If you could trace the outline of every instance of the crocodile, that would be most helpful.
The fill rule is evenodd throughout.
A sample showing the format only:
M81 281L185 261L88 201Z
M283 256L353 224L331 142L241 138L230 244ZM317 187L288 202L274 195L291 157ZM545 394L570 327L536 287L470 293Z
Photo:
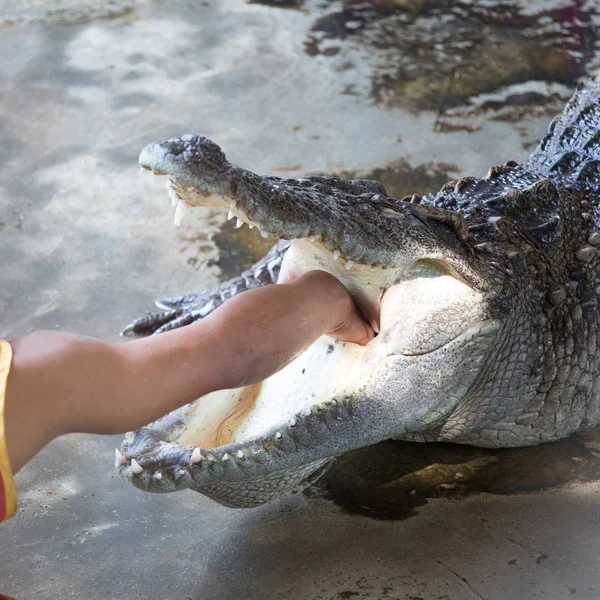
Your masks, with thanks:
M141 166L166 177L168 193L176 209L176 222L190 206L223 207L240 227L245 224L279 240L265 258L249 270L217 288L158 300L162 312L138 318L125 331L136 333L162 332L203 318L230 297L257 286L273 284L314 268L330 272L346 286L362 313L378 334L365 348L322 337L283 370L257 385L210 394L126 436L115 460L120 476L142 490L163 493L191 488L231 507L253 507L300 490L320 476L338 455L388 439L454 443L493 448L521 447L552 441L595 427L600 417L600 333L598 329L598 298L600 294L600 81L583 82L532 154L521 165L513 161L491 168L484 178L465 177L445 184L437 194L392 199L379 182L318 176L289 179L258 175L230 164L218 144L194 134L151 144L140 153Z

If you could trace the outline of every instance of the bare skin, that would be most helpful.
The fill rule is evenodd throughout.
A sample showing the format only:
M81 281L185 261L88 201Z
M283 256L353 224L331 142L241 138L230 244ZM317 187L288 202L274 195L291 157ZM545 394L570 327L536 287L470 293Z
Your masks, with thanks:
M312 271L291 282L252 290L230 300L204 320L157 336L116 344L74 334L48 331L33 333L11 341L14 355L7 386L5 424L8 454L15 473L53 438L66 433L77 432L113 434L138 428L186 403L215 390L233 388L262 380L283 367L324 333L339 339L364 345L373 338L373 330L363 319L347 291L333 276L321 271Z

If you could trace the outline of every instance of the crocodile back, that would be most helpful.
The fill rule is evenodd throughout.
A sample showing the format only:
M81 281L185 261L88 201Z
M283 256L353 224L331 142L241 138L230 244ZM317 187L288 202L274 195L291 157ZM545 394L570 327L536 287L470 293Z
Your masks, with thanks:
M584 189L590 190L597 186L600 174L600 80L594 79L585 82L579 86L562 113L553 120L546 135L524 165L526 169L539 175L562 181L565 185L574 185Z

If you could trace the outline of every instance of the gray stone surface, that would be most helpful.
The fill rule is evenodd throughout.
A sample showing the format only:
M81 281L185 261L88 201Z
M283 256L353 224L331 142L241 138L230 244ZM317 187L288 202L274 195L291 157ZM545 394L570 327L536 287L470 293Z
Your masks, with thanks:
M444 70L454 56L441 42L440 70L421 83L407 64L405 77L416 83L409 89L391 86L383 95L374 92L384 72L396 73L395 44L375 51L372 37L393 30L402 40L416 32L428 39L442 38L441 15L423 14L410 30L412 13L344 13L342 3L289 2L297 8L287 9L233 0L120 2L17 2L0 0L0 335L9 338L40 328L71 330L116 340L125 323L150 307L153 297L213 285L220 278L231 232L223 214L199 209L177 230L172 225L172 210L159 183L138 180L136 158L144 143L190 131L209 136L222 145L231 160L259 172L288 175L349 172L392 177L399 190L446 175L483 174L491 164L524 157L568 95L573 77L594 72L598 64L595 7L566 2L513 3L520 20L507 34L502 21L490 35L511 41L522 26L565 30L561 53L536 62L528 45L504 76L491 61L487 71ZM221 507L193 492L164 496L145 495L120 481L113 472L113 449L121 439L69 435L51 444L18 474L19 514L0 529L0 589L20 599L91 598L131 599L216 598L448 600L600 597L600 484L583 481L533 494L493 495L479 492L460 500L434 499L406 520L379 520L351 514L327 499L296 497L282 503L242 512ZM338 36L340 23L357 23L361 34ZM577 31L570 31L564 9L576 6ZM426 105L437 85L441 91L436 109Z

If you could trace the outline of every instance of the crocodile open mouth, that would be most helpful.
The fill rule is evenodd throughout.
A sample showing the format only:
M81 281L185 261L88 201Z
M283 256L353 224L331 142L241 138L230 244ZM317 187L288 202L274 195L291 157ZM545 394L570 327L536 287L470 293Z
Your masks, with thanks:
M254 506L295 491L335 455L418 430L449 412L466 392L465 379L450 377L455 365L445 357L456 350L468 360L479 357L497 329L497 323L484 318L482 296L456 277L450 266L432 256L408 255L394 261L386 257L377 266L354 240L327 233L326 224L339 216L339 205L321 193L330 204L315 209L311 190L305 194L303 180L293 180L300 192L288 202L271 202L263 190L255 197L239 189L252 189L254 181L239 183L239 174L231 172L222 155L190 173L189 162L198 139L204 147L206 139L192 136L145 148L140 157L141 166L167 178L167 192L176 210L176 225L191 206L209 206L225 208L240 227L245 224L291 242L281 267L280 281L314 269L329 271L346 286L366 319L379 334L365 347L323 336L285 368L260 383L233 390L222 390L208 395L127 436L116 458L119 474L141 490L163 492L192 488L230 506ZM407 219L403 212L379 206L387 223L396 227ZM440 364L434 383L423 389L423 371ZM454 326L440 325L441 316L460 309L460 318ZM277 187L282 180L261 177L259 184ZM312 222L299 213L313 208ZM178 159L188 151L186 166ZM359 240L361 224L353 226ZM209 171L214 163L219 168L215 175ZM328 211L334 211L330 218L319 218ZM331 248L333 237L339 245ZM467 379L472 371L463 369ZM421 387L422 395L413 393Z
M225 192L216 194L209 185L191 184L177 180L176 176L155 167L153 159L147 156L143 151L140 157L141 170L149 171L158 176L166 176L166 190L172 205L175 209L174 222L178 227L188 211L195 207L206 206L227 210L228 221L235 219L235 227L240 228L246 225L251 229L255 229L264 238L271 236L276 240L282 238L291 240L291 247L287 252L279 279L285 281L311 270L324 270L336 276L348 289L368 322L376 333L380 331L379 318L381 297L387 288L396 283L399 276L396 268L366 264L361 258L348 256L332 242L331 237L317 227L313 230L291 231L290 224L278 216L274 220L270 211L260 212L251 198L246 202ZM278 189L278 183L273 181L273 187ZM262 214L267 218L261 219Z

